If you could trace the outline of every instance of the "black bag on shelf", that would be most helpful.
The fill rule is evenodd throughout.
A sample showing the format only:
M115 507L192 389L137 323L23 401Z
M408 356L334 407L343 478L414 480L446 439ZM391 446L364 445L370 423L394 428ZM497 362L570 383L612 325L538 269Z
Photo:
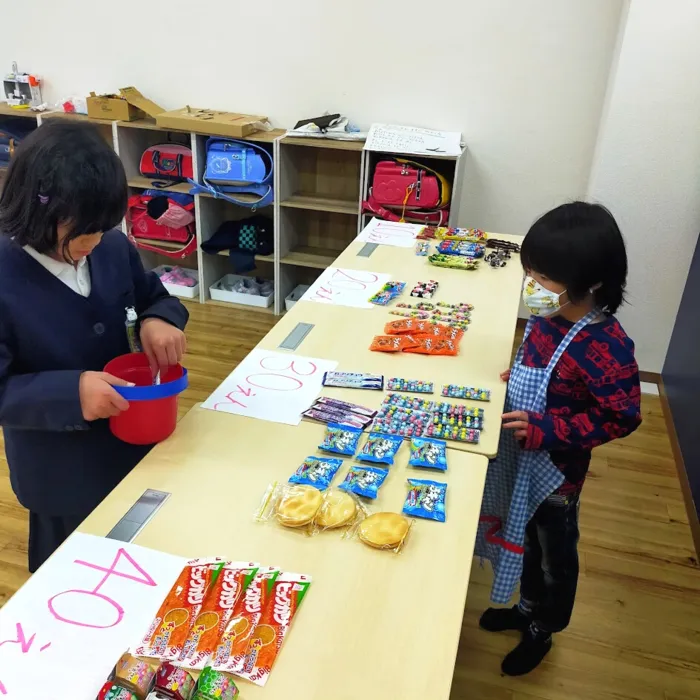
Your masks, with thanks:
M236 273L247 272L255 268L255 256L268 256L274 253L274 234L273 221L265 216L257 215L244 220L223 222L210 239L201 245L203 251L210 254L217 254L228 249L230 258Z

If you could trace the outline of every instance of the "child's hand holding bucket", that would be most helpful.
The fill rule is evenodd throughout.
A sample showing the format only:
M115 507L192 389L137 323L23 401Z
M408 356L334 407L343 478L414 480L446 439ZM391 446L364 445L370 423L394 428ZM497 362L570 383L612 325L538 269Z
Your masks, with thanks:
M118 415L129 408L129 403L112 387L116 386L133 388L134 384L105 372L86 371L80 376L79 385L79 395L83 417L87 421L93 421L99 419L103 419Z

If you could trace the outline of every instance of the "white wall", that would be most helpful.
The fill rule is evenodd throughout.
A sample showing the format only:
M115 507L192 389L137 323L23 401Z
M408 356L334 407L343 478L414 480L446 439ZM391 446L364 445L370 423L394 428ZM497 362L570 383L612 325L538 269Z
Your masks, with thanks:
M9 70L13 60L46 78L45 98L55 101L61 97L134 85L167 109L187 104L266 114L279 126L290 127L296 120L332 109L345 113L362 126L388 120L462 132L470 150L459 223L505 232L524 232L538 215L560 202L585 195L622 0L454 0L448 4L413 0L358 0L347 2L270 0L266 3L218 0L194 3L190 0L61 0L3 2L0 71Z
M657 372L661 371L700 227L700 8L699 0L631 0L616 72L613 76L590 183L589 194L609 207L617 218L627 241L630 263L629 304L618 316L637 346L637 358L642 369Z

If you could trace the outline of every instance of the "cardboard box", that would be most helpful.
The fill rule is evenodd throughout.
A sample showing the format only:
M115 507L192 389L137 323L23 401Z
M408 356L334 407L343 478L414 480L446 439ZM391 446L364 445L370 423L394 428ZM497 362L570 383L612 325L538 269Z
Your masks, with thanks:
M132 121L148 117L154 117L164 110L152 101L147 99L134 87L120 88L120 95L97 95L92 91L87 99L87 115L92 118L113 121Z
M267 117L256 115L251 115L196 108L187 106L180 109L161 113L156 116L156 122L159 127L226 137L241 138L261 130L257 123L266 121Z

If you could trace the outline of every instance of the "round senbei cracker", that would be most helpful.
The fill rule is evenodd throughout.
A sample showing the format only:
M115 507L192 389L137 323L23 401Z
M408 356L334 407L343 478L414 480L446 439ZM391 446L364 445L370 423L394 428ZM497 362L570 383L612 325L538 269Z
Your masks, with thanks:
M332 489L327 492L322 505L316 517L316 523L320 526L327 529L340 527L351 521L355 516L357 507L355 501L349 494L337 489Z
M323 498L321 492L312 486L302 485L289 487L277 506L277 516L280 524L290 527L299 527L307 524L313 520L321 505Z
M389 512L380 512L367 517L360 525L358 535L362 542L370 546L381 549L394 548L402 542L409 530L409 521L404 517L398 514Z

